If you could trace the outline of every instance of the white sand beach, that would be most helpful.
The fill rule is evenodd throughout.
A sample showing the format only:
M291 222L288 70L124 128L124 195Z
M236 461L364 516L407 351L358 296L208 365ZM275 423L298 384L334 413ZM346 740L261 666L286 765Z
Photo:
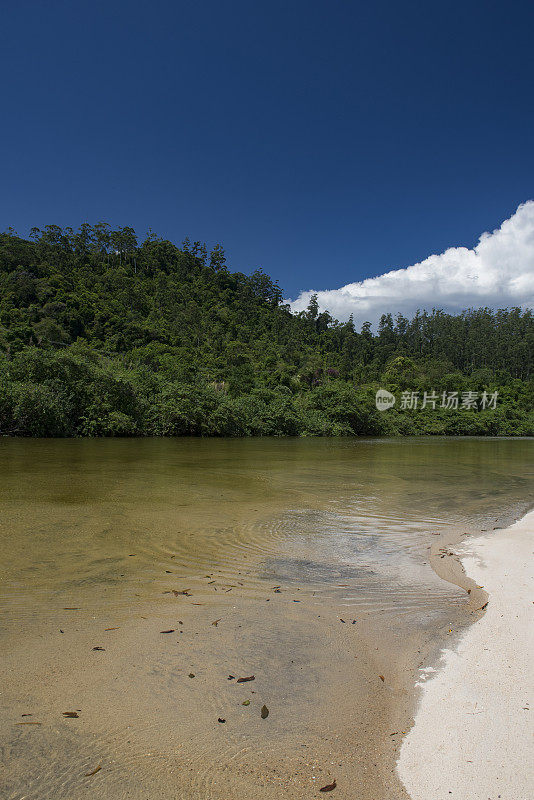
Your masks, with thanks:
M421 669L422 696L413 727L403 743L398 764L399 775L412 800L528 800L534 796L533 708L534 672L534 587L532 554L534 549L534 511L512 526L463 543L456 551L460 555L466 573L488 592L489 601L485 614L463 633L455 649L446 649L435 673L429 668Z

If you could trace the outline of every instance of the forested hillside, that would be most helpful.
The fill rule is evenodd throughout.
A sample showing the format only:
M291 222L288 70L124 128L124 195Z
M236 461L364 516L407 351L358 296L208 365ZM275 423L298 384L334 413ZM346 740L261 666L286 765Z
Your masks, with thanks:
M179 247L150 233L140 245L132 228L113 229L103 223L74 230L48 226L43 231L33 228L27 241L11 231L0 235L0 434L33 436L196 435L392 435L420 433L534 435L534 320L531 311L478 309L453 316L438 310L416 314L412 319L385 314L376 333L367 322L357 331L351 321L341 323L319 311L314 298L305 312L295 316L282 301L282 289L260 270L247 275L230 271L220 245L208 253L204 244L186 241ZM461 408L462 391L499 393L494 408L479 403ZM380 413L374 405L377 388L386 388L398 397L395 407ZM418 408L401 408L401 393L418 392ZM460 407L443 407L442 397L458 391ZM436 407L421 408L424 392L437 394Z

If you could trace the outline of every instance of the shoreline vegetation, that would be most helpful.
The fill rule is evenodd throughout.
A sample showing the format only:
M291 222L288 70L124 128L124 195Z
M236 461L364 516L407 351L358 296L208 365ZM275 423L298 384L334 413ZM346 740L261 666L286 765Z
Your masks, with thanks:
M140 244L132 228L113 230L103 222L74 231L53 226L32 229L29 240L20 237L12 230L0 235L0 435L68 437L136 436L371 436L454 435L534 436L534 317L530 309L470 310L457 314L417 312L412 319L384 313L375 334L367 321L357 331L352 320L340 323L319 308L314 296L306 310L295 315L283 301L282 289L260 269L249 275L228 270L223 248L217 244L209 254L204 244L185 240L180 247L151 233ZM447 394L465 392L499 394L495 408L446 408L400 409L401 392ZM374 405L377 389L386 389L398 398L395 407L381 413Z
M414 724L403 742L397 765L399 777L412 800L425 800L429 797L468 796L476 800L485 800L489 797L528 797L531 789L532 773L528 770L532 724L529 711L532 691L531 664L534 657L534 639L532 635L532 572L531 561L534 513L532 509L510 527L465 540L448 551L450 575L441 574L444 578L460 585L473 585L471 605L484 604L472 610L482 615L463 631L454 648L442 650L438 665L420 669L418 686L423 687Z

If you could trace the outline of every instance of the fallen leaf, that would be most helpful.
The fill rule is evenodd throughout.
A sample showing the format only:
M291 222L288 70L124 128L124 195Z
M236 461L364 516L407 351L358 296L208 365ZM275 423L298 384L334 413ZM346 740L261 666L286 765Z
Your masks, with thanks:
M105 651L105 648L98 646L96 646L91 649L94 651Z
M382 675L377 676L380 678L383 683L385 680L384 676Z
M242 705L245 706L251 705L250 704L250 700L248 699L244 701L243 701Z
M251 681L255 680L255 676L253 675L251 676L238 678L237 681L237 683L242 683Z
M231 675L229 675L228 678L228 680L234 680L235 678L235 676Z
M161 634L169 634L175 632L175 629L167 629L169 630L160 631Z
M195 676L195 674L193 673L189 673L189 678L194 678Z
M222 718L219 717L218 720L219 723L225 723L226 721L226 719Z
M326 785L318 790L321 792L327 792L331 791L335 789L337 785L335 778L334 781L330 784Z
M90 777L94 775L102 769L102 765L98 765L94 770L90 772L85 774L84 777Z
M79 714L77 712L73 711L66 711L68 712L63 712L63 716L67 718L78 718L79 716Z
M211 623L211 625L217 627L219 622L220 622L222 618L220 618Z
M180 591L176 590L172 590L172 594L176 597L181 596L179 595L191 596L190 593L190 589L185 589L187 590L182 590Z
M112 627L104 629L106 631L110 631L119 629L119 627Z
M15 723L18 725L39 725L43 724L41 722L31 721L24 721L26 722L21 722Z
M266 705L263 705L260 712L261 716L262 719L266 719L269 715L269 710Z

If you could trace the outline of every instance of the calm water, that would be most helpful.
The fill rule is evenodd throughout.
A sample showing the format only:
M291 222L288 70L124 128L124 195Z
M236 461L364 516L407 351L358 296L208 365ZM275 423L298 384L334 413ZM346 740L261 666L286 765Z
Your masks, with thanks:
M323 651L316 641L329 639L328 627L313 635L311 624L323 625L326 615L369 620L378 637L393 632L388 648L373 647L382 673L388 669L388 652L401 654L403 643L441 623L465 602L465 593L438 578L428 564L428 549L435 533L448 530L477 531L503 525L530 506L534 495L534 444L531 440L425 439L396 440L0 440L1 632L4 668L0 727L5 765L3 795L10 800L100 797L169 798L276 797L250 778L286 736L287 753L304 748L302 726L320 743L327 713L313 699L335 682L335 660L328 663L329 681L322 674L331 650L346 672L338 677L341 688L353 663L335 638ZM223 742L216 721L223 703L233 709L226 673L239 669L269 674L269 704L279 709L280 728L274 711L267 726L247 731L247 744L227 725ZM214 779L231 762L242 771L218 791ZM80 720L62 720L63 705L83 710ZM172 752L181 754L179 778L169 772ZM89 787L83 775L101 762L104 766ZM16 727L28 712L41 726ZM160 630L181 627L183 636L161 637ZM131 776L140 762L147 765L142 775ZM179 664L170 646L185 654ZM322 719L315 735L315 708ZM301 797L294 787L287 797Z
M425 589L425 575L439 593L449 589L420 568L430 532L449 527L477 528L530 503L534 484L534 442L527 440L411 440L5 440L0 443L1 560L2 572L1 605L4 625L24 619L31 621L65 605L107 609L128 607L133 591L154 597L154 587L164 589L169 582L167 570L199 580L211 570L233 582L240 571L240 581L251 594L262 589L263 582L290 581L327 591L335 580L351 578L353 602L371 602L373 592L386 586L397 589L390 602L400 611L434 599Z

